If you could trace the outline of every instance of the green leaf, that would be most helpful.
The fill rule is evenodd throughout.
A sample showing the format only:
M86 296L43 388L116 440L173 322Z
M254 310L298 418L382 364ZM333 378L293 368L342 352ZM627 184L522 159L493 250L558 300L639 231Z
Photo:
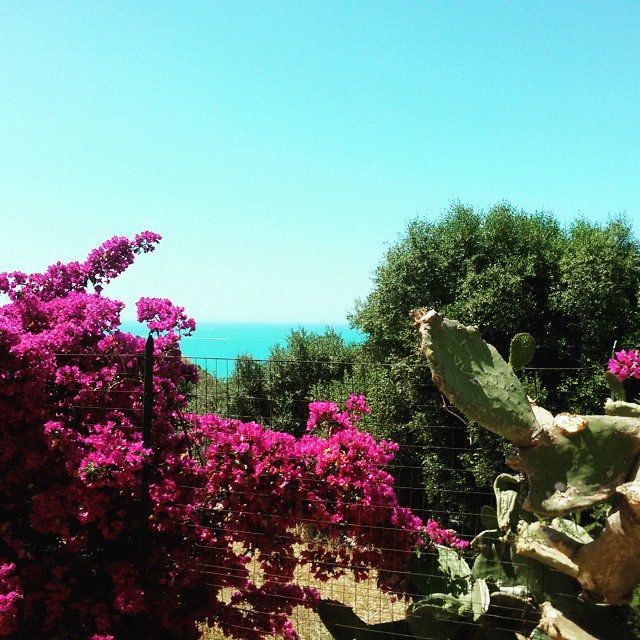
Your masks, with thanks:
M576 523L566 518L554 518L551 522L551 527L561 532L579 542L586 544L593 542L593 538L591 536L586 530Z
M465 560L455 550L448 547L437 545L438 553L438 563L441 570L447 575L454 579L471 577L471 570Z
M607 371L605 374L605 379L608 386L611 392L612 399L616 401L626 401L626 394L623 383L619 379L613 372Z
M480 516L485 530L498 529L499 527L496 509L493 508L485 504L480 511Z
M435 594L411 605L408 610L406 620L411 634L418 640L449 640L454 637L464 623L468 624L469 620L458 612L464 609L464 603L459 599L447 594Z
M473 548L478 550L479 554L473 564L473 577L477 579L484 579L496 583L513 586L518 584L518 579L512 561L511 545L505 543L500 540L500 532L496 530L490 530L480 533L472 543Z
M536 560L513 553L513 563L519 584L525 585L530 590L537 602L550 601L552 604L558 600L559 594L563 594L573 599L577 598L580 592L580 585L575 579Z
M528 640L549 640L549 636L544 632L540 626L537 626L531 633L528 638Z
M494 491L496 498L498 527L504 531L510 530L514 532L517 528L519 507L517 503L520 483L516 477L506 473L498 475L494 482Z
M482 578L475 581L471 594L471 603L473 614L473 619L476 623L488 610L491 598L487 584Z
M517 633L526 636L538 625L541 614L539 607L533 603L529 597L525 597L503 592L502 590L491 594L490 606L484 620L486 629L491 629L495 632L506 632Z
M531 595L529 590L526 586L520 585L513 586L499 586L495 592L496 593L504 594L510 596L521 598L530 598Z
M511 339L510 347L509 364L514 370L518 370L522 369L529 364L535 353L536 346L534 338L527 332L517 334Z
M437 544L434 549L417 549L411 557L409 568L411 575L411 581L421 595L426 596L436 593L447 593L457 596L467 592L471 587L471 569L462 557L454 550Z

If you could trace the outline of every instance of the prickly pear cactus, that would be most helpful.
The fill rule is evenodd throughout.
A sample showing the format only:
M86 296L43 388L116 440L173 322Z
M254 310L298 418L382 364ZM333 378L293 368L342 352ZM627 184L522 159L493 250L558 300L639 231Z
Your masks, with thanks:
M607 371L605 374L605 380L611 392L611 396L613 400L622 401L626 401L626 392L624 388L623 384L613 372Z
M351 608L335 601L321 600L317 612L335 640L633 640L633 636L622 622L611 616L612 607L595 605L579 598L579 584L567 575L535 559L516 554L516 546L529 541L536 545L541 523L523 521L518 498L522 487L518 477L502 473L494 482L496 508L484 507L481 516L485 529L470 544L477 555L471 567L457 549L438 545L414 550L409 569L411 586L408 594L412 599L404 620L374 625L364 623ZM579 542L591 542L589 534L569 519L555 518L546 529L556 530Z
M528 365L534 356L536 347L534 338L528 333L517 333L512 339L510 345L509 364L515 371L522 369Z
M508 464L526 476L528 491L522 506L533 513L554 518L579 511L603 502L613 503L604 532L596 541L579 540L563 531L548 527L523 531L516 549L519 554L535 559L579 581L585 594L595 602L618 604L627 602L635 585L640 581L640 478L637 473L640 454L640 406L618 400L609 402L606 415L588 416L561 414L555 417L542 408L533 406L513 371L492 346L484 342L477 329L443 318L435 311L414 313L415 323L422 337L422 347L432 371L434 382L445 396L472 421L510 440L518 448Z
M471 419L491 430L524 446L529 443L539 427L524 390L513 370L501 357L494 347L483 342L476 327L466 327L454 321L444 319L435 312L431 312L419 320L419 328L422 338L422 348L427 356L435 384L449 400Z

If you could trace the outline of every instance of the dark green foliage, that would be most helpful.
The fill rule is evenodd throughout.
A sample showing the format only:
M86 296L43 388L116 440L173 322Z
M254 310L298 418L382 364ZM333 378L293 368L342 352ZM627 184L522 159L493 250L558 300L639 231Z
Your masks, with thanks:
M194 363L198 373L198 380L197 384L189 384L186 388L182 390L187 400L187 407L189 412L201 414L208 413L218 413L223 414L226 405L225 398L225 380L217 377L214 373L209 371L205 363Z
M486 215L456 204L439 221L415 220L409 224L402 239L391 248L374 276L374 289L367 299L357 305L353 318L354 324L370 335L369 348L383 359L415 352L416 346L415 336L406 319L410 310L424 307L436 308L447 316L478 325L488 340L504 353L512 336L532 324L536 311L545 306L548 286L558 269L556 256L562 242L562 233L557 223L549 216L538 214L531 216L514 210L508 205L499 205ZM541 325L548 324L547 317L534 319Z
M228 385L227 414L244 421L253 420L263 424L268 421L270 413L270 403L267 395L268 381L264 373L264 367L261 362L254 360L252 356L246 354L239 357L235 364L235 368Z
M554 288L550 290L550 306L562 315L566 325L565 331L567 355L580 354L582 361L601 362L604 354L608 353L616 339L622 344L636 344L640 318L638 306L638 276L640 269L640 255L637 241L632 234L630 226L621 219L613 219L605 228L580 221L572 226L559 261L560 277Z
M351 392L366 393L367 380L358 364L354 363L356 351L355 346L345 344L342 338L335 330L328 328L323 335L303 330L292 330L284 346L277 345L271 348L269 360L259 361L247 354L239 356L235 363L235 368L229 377L217 377L205 369L200 369L200 382L191 391L190 410L202 413L206 411L215 412L227 417L249 421L253 420L271 428L300 435L306 431L306 422L309 416L308 407L309 402L320 399L342 403Z
M437 220L416 219L409 224L400 239L390 249L374 275L374 288L367 298L357 303L350 320L369 337L362 349L372 360L410 369L422 362L417 336L408 315L417 308L435 308L444 315L478 327L486 341L494 345L503 356L508 358L512 336L527 331L537 344L534 363L539 370L518 372L527 393L554 413L569 410L585 413L600 413L608 391L602 373L612 343L636 345L640 336L640 248L629 223L619 217L602 226L580 220L565 229L550 214L520 212L505 202L483 212L458 204ZM504 442L488 433L477 437L470 449L467 434L449 405L445 409L436 389L420 376L417 383L388 389L387 410L397 421L394 433L403 432L402 407L412 411L419 405L422 423L447 427L428 430L429 453L424 456L424 482L430 505L435 511L478 513L478 495L504 467ZM404 423L413 443L416 426L410 416ZM458 525L473 527L473 519L462 517Z
M318 399L342 402L346 397L334 397L329 391L341 386L344 379L352 373L356 347L345 345L344 340L335 330L328 328L324 334L316 334L303 329L291 331L285 346L277 345L271 348L269 360L265 364L268 381L268 388L271 405L271 419L268 425L283 431L287 431L299 436L306 432L306 421L308 417L308 403Z
M635 344L639 325L638 286L640 282L640 249L629 224L617 217L604 227L581 220L565 230L548 214L528 214L502 203L485 214L460 205L454 206L438 221L413 220L400 240L392 247L374 275L374 290L365 300L358 303L352 317L354 324L369 335L368 349L382 360L405 357L417 349L415 337L406 319L412 308L435 308L447 317L478 326L484 338L504 355L508 354L511 337L524 330L532 335L537 345L536 366L572 366L600 363L614 342Z

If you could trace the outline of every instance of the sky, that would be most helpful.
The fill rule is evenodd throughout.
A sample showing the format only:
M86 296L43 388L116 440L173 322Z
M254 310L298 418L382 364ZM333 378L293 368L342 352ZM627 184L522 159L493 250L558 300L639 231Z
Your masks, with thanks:
M0 270L41 271L54 262L79 259L111 236L154 230L165 237L155 252L144 256L104 292L129 304L125 317L133 317L132 303L141 296L167 297L201 321L343 322L355 302L371 291L373 271L411 218L435 218L457 201L482 209L505 200L524 210L552 212L565 225L580 216L599 223L620 212L640 228L640 2L362 1L177 2L148 1L31 2L2 0L0 14Z

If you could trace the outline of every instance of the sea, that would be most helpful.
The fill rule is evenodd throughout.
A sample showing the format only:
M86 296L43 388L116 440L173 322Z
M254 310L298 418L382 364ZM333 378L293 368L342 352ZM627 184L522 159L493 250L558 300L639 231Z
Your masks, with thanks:
M183 338L181 342L182 355L208 369L213 368L218 371L218 375L227 376L231 374L238 356L248 354L257 360L266 360L273 345L286 345L287 337L294 330L304 329L308 332L323 334L327 328L331 328L341 335L346 344L362 343L365 338L364 334L344 323L325 324L321 323L266 323L198 322L196 330L192 336ZM145 337L149 333L144 325L131 321L122 321L122 330Z

